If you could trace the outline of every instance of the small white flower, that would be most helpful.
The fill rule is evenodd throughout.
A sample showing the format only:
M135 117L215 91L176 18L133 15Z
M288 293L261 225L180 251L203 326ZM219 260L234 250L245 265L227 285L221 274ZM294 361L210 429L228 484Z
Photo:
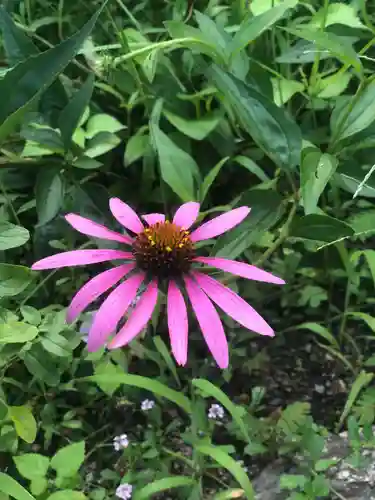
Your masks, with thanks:
M155 404L155 401L147 399L146 399L142 401L141 406L141 410L144 411L148 411L154 408Z
M217 419L223 419L224 417L224 409L221 405L217 404L212 404L208 412L208 418L216 420Z
M117 436L113 439L113 443L114 449L117 451L121 451L119 450L123 449L127 448L129 444L129 440L128 439L127 434L122 434L118 436Z
M127 500L131 499L132 495L133 486L127 483L125 483L119 485L116 490L116 496L121 499L123 500Z

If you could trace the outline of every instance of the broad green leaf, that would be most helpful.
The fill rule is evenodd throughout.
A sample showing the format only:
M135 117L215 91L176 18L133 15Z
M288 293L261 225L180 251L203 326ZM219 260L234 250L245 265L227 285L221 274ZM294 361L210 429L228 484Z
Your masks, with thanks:
M21 307L20 305L20 310L23 317L26 322L31 324L37 326L41 323L41 313L36 309L30 306L26 305L22 305Z
M235 259L245 251L248 247L259 239L264 232L275 224L282 215L282 200L279 194L270 190L266 191L260 190L251 190L244 193L237 204L237 206L246 205L251 206L252 210L246 220L237 227L223 235L217 242L213 249L212 254L219 257L225 257Z
M113 375L109 377L105 375L95 375L79 380L104 383L109 382L128 385L148 390L159 396L166 398L179 406L188 413L191 413L191 404L189 399L181 393L171 389L167 386L156 380L150 378L137 375L121 374L123 375Z
M64 193L64 186L63 179L58 168L46 168L39 171L36 183L36 207L38 215L39 225L44 225L51 221L59 212L63 203Z
M9 406L9 417L12 421L14 425L16 431L19 437L26 442L31 444L35 441L37 432L37 424L33 415L29 407L25 405L23 406Z
M126 167L130 165L136 161L142 158L146 153L149 147L150 143L150 139L149 135L137 134L131 137L130 137L126 144L124 156L124 163Z
M75 93L70 101L67 105L61 112L59 118L59 126L64 144L65 150L68 151L71 145L73 135L81 120L90 101L94 87L94 74L92 73L87 78L85 82L80 89Z
M322 154L319 150L312 150L302 156L301 169L300 173L301 177L301 191L304 209L306 215L316 212L318 202L320 197L329 181L336 170L338 162L336 158L326 153Z
M242 466L235 460L231 456L221 449L217 447L206 445L197 445L195 448L196 451L210 457L215 461L222 467L226 469L237 481L243 489L248 500L255 500L255 494L251 483L248 476L245 472Z
M265 31L271 27L284 16L287 11L297 5L298 0L287 0L276 6L271 8L258 15L253 16L251 15L247 16L241 24L238 30L230 44L229 49L232 55L241 50L261 35ZM251 2L252 6L256 2ZM266 3L266 0L261 0L265 3Z
M354 228L355 234L359 234L364 233L370 236L375 233L375 210L368 209L353 215L349 220L350 226Z
M331 125L332 135L335 141L336 142L353 135L363 130L372 124L375 120L375 80L371 80L366 86L357 96L353 96L347 100L345 105L337 105L331 116Z
M309 322L307 322L296 326L296 329L307 329L319 335L326 340L336 348L339 349L339 345L337 341L333 335L331 334L327 328L317 323Z
M181 132L191 138L197 140L202 140L208 136L215 128L218 124L221 118L221 114L217 112L213 112L209 113L202 117L198 119L187 119L173 113L164 109L163 113L170 123L174 126Z
M302 38L310 42L313 42L320 50L327 51L342 62L350 67L351 65L360 75L363 69L361 61L353 47L342 37L331 32L327 32L307 27L300 27L296 28L283 28L287 31L298 37Z
M349 225L342 221L326 215L315 214L311 214L300 218L296 218L292 224L290 230L290 236L294 237L325 242L335 241L345 237L351 236L354 234L354 230Z
M91 159L103 155L108 152L112 150L119 144L120 144L121 140L117 135L111 132L107 132L103 131L96 134L93 138L89 140L87 144L87 148L85 151L85 155Z
M33 274L29 268L22 266L0 263L0 298L4 297L8 297L17 295L25 290L32 280Z
M318 12L313 16L309 24L318 28L321 26L324 20L325 27L336 24L344 25L352 28L363 29L368 29L360 20L354 5L349 5L339 2L333 2L328 5L327 9L324 7L320 8Z
M305 87L304 84L298 81L282 78L271 78L272 85L273 89L274 101L277 106L281 106L290 100L293 95L304 90Z
M185 476L171 476L156 480L140 489L136 491L132 497L135 500L145 500L149 499L154 495L164 491L173 489L183 487L191 488L194 484L196 480Z
M30 236L29 231L21 226L14 225L8 222L0 222L0 251L6 250L11 248L15 248L23 245L29 240Z
M81 441L76 443L70 444L58 450L51 460L50 465L56 472L59 477L68 478L75 476L80 468L84 461L85 455L85 441Z
M372 380L375 374L371 373L368 373L364 371L361 371L354 382L352 383L350 391L338 424L338 427L341 427L344 421L349 414L354 404L363 388L367 386Z
M30 325L26 323L18 321L10 321L9 323L0 323L0 344L19 343L23 343L28 342L34 339L38 334L38 330L36 326Z
M37 476L32 479L30 483L30 489L32 494L37 496L41 495L47 490L48 486L48 479L45 477L41 476Z
M153 144L158 155L161 174L163 181L185 202L192 201L196 199L194 183L194 179L199 171L198 167L195 161L190 155L180 148L154 123L150 123L150 130Z
M242 407L235 405L221 389L217 387L209 381L204 379L193 379L192 384L196 387L206 395L214 398L225 407L232 417L238 426L246 440L250 441L250 437L247 429L245 424L243 420L244 412Z
M252 13L256 16L258 16L270 10L272 10L275 6L279 6L283 4L286 0L253 0L249 3L249 7Z
M217 66L213 66L208 73L220 92L224 95L226 104L233 108L244 128L263 151L268 156L280 167L290 169L299 163L302 142L300 129L288 114L276 105L252 86L248 85L225 72Z
M95 24L98 17L106 2L105 0L102 5L81 30L74 35L57 46L50 49L44 52L31 57L21 62L5 74L4 78L0 79L0 95L7 97L0 109L0 143L9 134L13 132L17 126L21 123L26 112L32 109L40 95L49 87L77 53L85 39L90 33Z
M39 454L33 453L29 453L14 457L13 458L18 471L23 477L27 479L32 480L36 478L46 476L50 461L48 457Z
M216 164L205 177L200 187L200 196L199 194L200 203L203 204L203 200L204 201L211 186L215 180L221 169L225 164L228 161L229 157L225 157Z
M303 489L305 485L308 481L308 477L305 476L301 474L282 474L280 477L280 488L283 489L289 489L293 490L298 488Z
M47 500L86 500L87 498L85 494L81 492L72 490L63 490L50 494L52 495L48 496Z
M330 75L324 78L320 78L317 84L318 88L317 97L324 99L328 98L327 99L341 95L346 89L353 75L348 71L344 73L338 72L332 75Z
M28 491L10 476L0 471L0 492L4 493L10 496L16 500L36 500Z
M114 393L122 384L112 378L123 373L123 369L118 366L107 360L103 360L96 364L94 374L99 377L97 383L101 390L109 396L113 396ZM106 380L102 382L100 379L104 375Z
M86 138L93 138L97 134L101 132L108 132L113 134L127 128L122 124L115 118L108 114L100 113L92 116L88 121L86 127Z

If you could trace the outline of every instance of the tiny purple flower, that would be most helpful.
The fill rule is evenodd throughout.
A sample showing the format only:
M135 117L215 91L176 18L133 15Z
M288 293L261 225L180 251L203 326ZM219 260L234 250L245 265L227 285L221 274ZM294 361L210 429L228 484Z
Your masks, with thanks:
M141 410L144 411L148 411L154 408L155 405L155 401L147 399L145 399L141 404Z
M129 441L128 439L127 434L120 434L122 435L116 436L113 440L113 445L115 450L118 451L119 451L128 447L129 443Z
M224 409L221 405L217 404L212 404L209 409L208 414L208 418L211 419L216 420L220 420L224 418Z
M116 496L121 499L123 500L127 500L131 499L132 495L133 486L127 483L125 483L119 485L116 490Z

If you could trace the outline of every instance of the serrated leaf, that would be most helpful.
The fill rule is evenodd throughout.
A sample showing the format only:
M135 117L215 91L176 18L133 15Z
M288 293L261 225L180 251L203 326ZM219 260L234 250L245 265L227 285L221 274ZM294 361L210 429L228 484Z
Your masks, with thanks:
M352 384L349 394L342 413L339 420L338 427L341 427L344 421L349 414L354 404L363 388L367 386L372 380L375 374L371 373L368 373L362 370L359 374L356 379Z

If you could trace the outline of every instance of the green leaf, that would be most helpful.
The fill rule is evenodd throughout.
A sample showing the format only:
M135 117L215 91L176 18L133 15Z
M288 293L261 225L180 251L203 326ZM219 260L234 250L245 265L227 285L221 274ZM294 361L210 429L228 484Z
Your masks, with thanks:
M202 140L208 136L217 126L221 118L221 113L217 112L211 112L200 118L195 120L191 119L187 119L173 113L164 109L163 113L170 123L174 126L181 132L185 135L193 139L198 140Z
M32 41L31 38L26 35L24 31L17 26L13 21L11 17L6 10L5 6L0 6L0 26L2 33L4 47L9 65L14 66L28 57L39 53L39 51Z
M48 457L39 454L33 453L30 453L19 456L13 458L18 471L24 478L31 480L37 478L46 476L50 461Z
M339 349L339 345L337 341L334 336L330 333L328 329L317 323L310 322L306 322L297 326L296 329L307 329L319 335L326 340L333 346L338 349Z
M10 496L16 500L36 500L26 489L17 482L10 476L0 471L0 491Z
M26 322L31 324L37 326L41 323L41 313L36 309L30 306L25 305L21 306L20 305L20 310L23 317Z
M261 35L265 31L271 27L284 16L287 11L297 5L298 0L287 0L254 17L251 15L247 16L241 24L238 30L230 44L229 49L232 57L237 52L241 50Z
M103 360L95 365L95 376L99 376L97 383L101 390L107 394L108 396L112 396L114 393L122 384L117 381L113 378L123 373L123 369L118 366L107 360ZM105 381L101 381L100 377L105 376Z
M341 103L336 106L331 116L331 124L332 136L336 142L337 141L351 136L369 127L375 120L375 80L371 80L365 87L365 88L356 95L347 100L344 106Z
M164 491L182 487L192 487L195 483L195 479L184 476L171 476L156 480L140 489L136 491L132 497L135 500L147 500L153 495Z
M50 49L40 54L30 57L8 71L0 81L0 95L7 96L0 109L0 143L9 134L13 132L17 126L21 123L25 115L34 105L39 97L53 82L77 53L86 37L89 35L96 22L97 18L107 2L105 0L102 5L81 30L74 35L57 46Z
M266 182L271 180L258 165L250 158L240 155L232 159L236 162L243 167L256 176L263 182Z
M217 66L210 68L209 74L217 88L224 96L227 104L233 108L245 130L251 135L253 139L264 152L268 156L280 167L290 169L299 163L302 143L301 132L299 128L289 115L251 85L247 85L230 74L226 73Z
M197 445L195 448L196 451L210 457L215 461L222 467L229 471L237 481L243 489L248 500L255 500L255 494L251 483L249 479L242 466L228 454L222 450L217 447L206 445Z
M103 131L96 134L93 138L88 141L87 148L85 152L85 155L90 158L95 158L104 154L112 150L119 144L120 144L121 140L115 133Z
M348 71L344 73L338 71L338 72L334 74L324 78L320 78L317 84L319 89L319 90L316 96L323 99L327 99L341 95L346 89L353 75Z
M81 88L81 89L76 92L68 104L61 112L59 118L59 126L66 151L70 150L73 135L79 124L91 99L95 79L94 74L90 74Z
M357 318L364 321L370 329L374 332L375 332L375 317L370 315L366 313L356 312L350 312L352 313L348 313L348 316L355 318Z
M306 476L298 474L282 474L280 477L280 488L283 489L296 489L298 488L303 489L309 479Z
M232 403L232 402L224 392L209 381L204 379L193 379L192 384L196 387L206 395L214 398L224 406L231 415L233 419L236 423L241 431L244 437L248 441L250 441L250 437L247 429L245 424L243 420L244 412L243 408Z
M212 184L215 180L221 169L225 164L228 161L229 157L225 157L216 164L205 177L200 187L200 196L199 194L200 203L203 204L203 202Z
M323 154L318 150L311 150L302 156L301 171L301 191L304 209L306 215L313 214L316 210L319 199L329 181L336 170L338 163L335 157L332 156L327 153Z
M92 116L88 121L86 127L86 138L92 138L101 132L107 132L113 134L127 128L116 119L112 116L107 114L102 113Z
M124 158L124 163L126 167L130 165L141 158L145 155L149 147L150 143L150 139L149 135L137 134L131 137L130 137L126 144Z
M307 27L300 27L295 29L289 28L284 28L286 31L315 44L319 48L323 51L329 51L333 56L338 58L342 62L350 67L351 65L360 75L363 70L361 61L353 47L342 37L330 32L326 32Z
M355 266L359 259L362 255L364 256L366 260L371 273L372 278L374 286L375 286L375 251L373 250L367 250L363 251L358 251L353 253L351 257L351 260ZM372 226L375 230L375 225L372 218Z
M43 225L49 222L58 214L63 202L64 194L64 188L63 179L58 168L48 168L46 169L41 169L38 174L36 185L36 207L39 221L39 225Z
M64 491L60 491L53 493L49 496L48 496L47 500L86 500L87 497L86 497L84 493L72 490L62 490Z
M364 371L361 371L354 382L353 382L346 402L337 427L341 427L344 421L349 414L354 404L363 388L367 386L372 380L375 374L371 373L368 373Z
M268 229L278 221L282 214L281 204L282 200L278 193L268 190L251 190L244 193L238 202L236 206L249 205L252 209L250 215L238 226L225 234L218 240L213 249L212 254L219 257L224 257L234 259L243 253L248 247L259 239L264 231Z
M185 202L192 201L196 199L194 183L194 178L199 172L198 166L193 158L187 153L176 145L156 124L151 122L149 126L154 147L158 155L161 173L162 178L179 197Z
M25 290L25 289L30 283L32 279L32 271L28 268L22 266L0 263L0 298L5 297L13 296L17 295Z
M76 443L70 444L58 450L56 454L52 458L50 463L51 467L55 470L58 476L64 478L69 478L75 476L79 470L84 461L85 455L85 445L84 440Z
M304 84L298 81L289 79L281 78L271 78L273 90L274 101L277 106L281 106L290 100L293 95L304 90L305 87Z
M371 176L364 184L363 181L364 176L368 173L368 169L364 170L358 163L354 161L344 162L340 164L334 177L335 183L339 187L354 195L357 191L359 196L369 198L375 198L375 184ZM359 193L358 189L361 184L361 189Z
M360 20L357 14L357 9L355 9L354 5L345 5L344 3L334 2L328 5L327 9L323 7L313 16L309 24L320 28L324 20L325 27L336 24L339 24L353 28L362 29L368 29Z
M150 378L137 375L121 374L123 375L114 375L109 377L105 375L96 375L80 379L84 381L91 381L95 383L106 383L110 382L128 385L148 390L159 396L164 397L181 407L186 413L191 413L191 404L189 399L181 393L171 389L167 386L156 380Z
M28 342L34 339L38 334L38 330L36 326L30 325L26 323L18 321L10 321L9 323L0 323L0 344L19 343L23 343Z
M303 426L307 418L310 411L310 404L306 402L294 402L296 403L289 404L282 412L278 421L276 425L276 430L283 433L285 436L289 436L295 434L301 426Z
M312 240L326 242L336 241L342 238L348 237L354 235L354 230L349 225L342 221L326 215L314 214L313 214L295 219L290 228L290 236L295 237Z
M19 437L26 442L31 444L35 441L37 432L37 424L33 415L29 407L24 405L25 406L9 406L9 417L13 422L16 431Z
M23 245L29 240L30 236L29 231L21 226L18 226L5 221L0 223L0 251L6 250L11 248L15 248Z
M48 486L48 480L46 477L38 476L39 477L34 477L31 481L30 485L30 489L32 494L37 496L41 495L47 490Z

